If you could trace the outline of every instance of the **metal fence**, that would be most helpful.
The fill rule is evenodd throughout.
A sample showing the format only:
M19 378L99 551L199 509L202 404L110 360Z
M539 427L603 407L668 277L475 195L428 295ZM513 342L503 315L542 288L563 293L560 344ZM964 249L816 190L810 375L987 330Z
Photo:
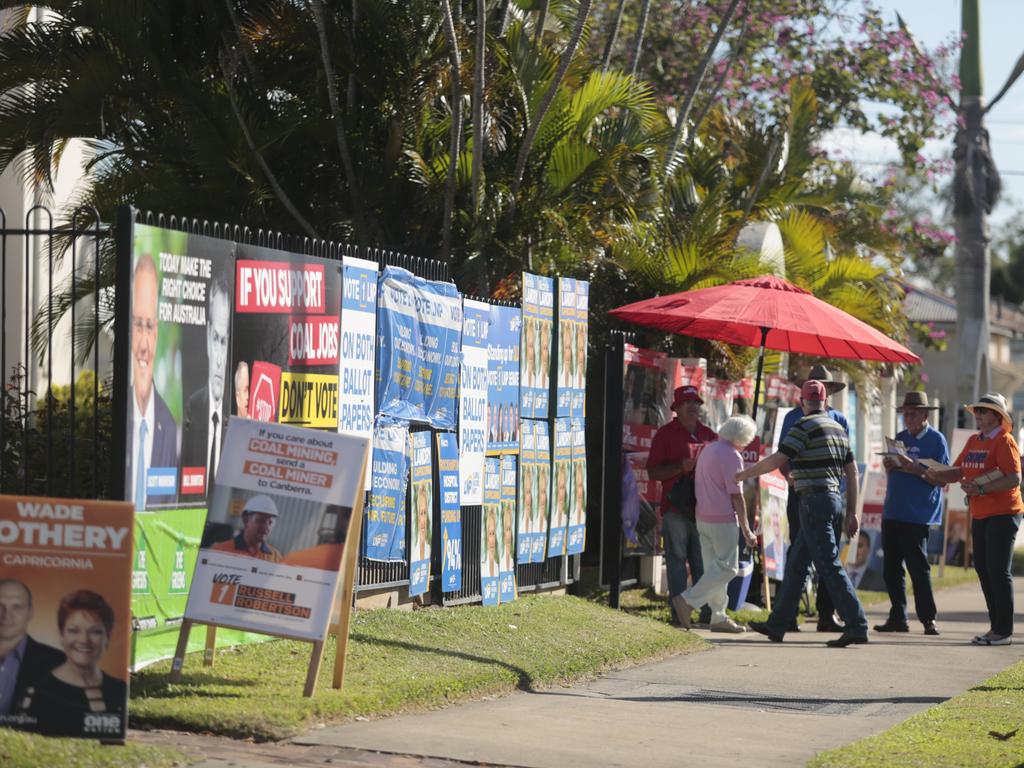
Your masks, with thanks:
M130 308L125 300L118 303L116 287L131 283L131 225L139 223L246 244L335 260L351 256L378 262L379 267L398 266L429 280L451 281L449 266L444 262L379 248L369 248L231 224L120 208L114 225L103 221L95 210L79 210L64 224L55 224L54 214L38 205L26 211L23 220L14 225L0 208L0 370L4 378L0 424L0 492L49 495L60 497L120 498L124 497L125 413L116 403L126 402L129 370L114 371L113 359L128 360ZM463 590L441 595L439 576L434 579L434 595L447 605L480 601L480 532L482 508L462 507ZM578 578L579 558L555 557L543 563L519 566L517 580L520 591L563 586ZM357 591L400 588L409 585L408 564L376 562L361 558L357 572ZM440 548L434 548L434 574L440 574ZM439 534L439 515L435 515L435 534Z

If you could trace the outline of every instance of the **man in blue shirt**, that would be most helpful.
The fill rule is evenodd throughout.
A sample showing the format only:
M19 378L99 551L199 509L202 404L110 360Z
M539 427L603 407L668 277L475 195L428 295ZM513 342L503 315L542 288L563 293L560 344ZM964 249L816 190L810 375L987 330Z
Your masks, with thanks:
M897 434L896 439L905 445L907 456L886 456L883 462L888 474L882 524L883 574L891 604L889 616L885 623L873 627L878 632L909 632L905 586L904 562L914 588L915 611L926 635L939 635L935 624L936 610L930 578L930 567L927 556L928 527L941 522L942 487L927 481L925 468L917 462L922 459L931 459L949 465L949 453L945 437L927 424L928 412L938 407L929 405L926 392L906 392L901 408L905 429Z
M816 609L818 614L817 631L822 632L841 632L843 628L834 619L834 603L823 583L819 582L816 597ZM787 516L789 527L789 536L791 545L795 542L800 529L799 506L799 496L790 485L787 500ZM845 383L834 380L830 372L823 365L814 365L804 381L813 380L819 381L824 385L826 393L830 396L844 389ZM790 430L805 414L801 407L797 406L788 412L784 418L780 433L779 444L782 444ZM849 427L846 417L839 411L831 407L826 407L826 414L841 425L849 436ZM842 532L837 530L833 532L837 541L841 538ZM780 470L789 479L788 465ZM795 620L789 628L792 632L798 629ZM845 491L845 487L841 486L840 491Z

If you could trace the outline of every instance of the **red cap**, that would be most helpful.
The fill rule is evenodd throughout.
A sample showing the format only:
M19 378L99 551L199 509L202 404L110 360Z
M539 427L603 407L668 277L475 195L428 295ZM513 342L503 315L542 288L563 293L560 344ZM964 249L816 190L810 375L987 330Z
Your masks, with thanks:
M703 404L703 400L701 397L697 388L691 385L686 385L677 388L674 393L674 399L671 407L675 409L684 402L695 401Z
M825 386L818 380L809 379L802 384L801 393L801 400L810 401L824 402L827 397Z

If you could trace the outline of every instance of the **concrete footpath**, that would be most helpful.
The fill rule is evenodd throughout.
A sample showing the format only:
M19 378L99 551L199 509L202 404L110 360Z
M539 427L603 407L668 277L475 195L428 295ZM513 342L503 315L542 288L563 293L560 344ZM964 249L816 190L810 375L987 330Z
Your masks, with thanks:
M823 645L830 636L807 630L789 634L781 645L753 633L731 636L700 632L716 646L711 650L609 673L579 685L468 703L433 712L321 728L282 745L250 745L192 736L179 742L172 734L138 734L141 741L169 743L207 758L204 766L316 765L445 766L460 763L547 768L610 766L677 766L683 761L710 767L742 765L779 766L802 765L815 754L885 730L917 712L948 699L1024 657L1024 631L1018 633L1019 644L995 648L973 647L968 639L989 629L980 588L973 584L938 592L940 637L924 637L918 624L909 634L887 635L871 632L869 645L830 650ZM868 609L870 625L885 620L888 604ZM1024 579L1016 580L1016 606L1024 608ZM1024 617L1018 609L1017 626L1024 630Z

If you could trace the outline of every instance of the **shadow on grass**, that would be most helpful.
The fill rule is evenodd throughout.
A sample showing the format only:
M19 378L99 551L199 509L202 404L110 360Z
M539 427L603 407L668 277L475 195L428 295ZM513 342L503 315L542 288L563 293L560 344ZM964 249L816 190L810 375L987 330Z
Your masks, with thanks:
M229 678L210 672L183 673L180 681L172 684L168 678L168 673L143 673L135 674L131 682L131 698L173 698L185 695L201 698L241 698L243 694L227 691L219 692L197 687L206 686L241 688L253 688L262 684L258 679L248 678Z
M531 675L521 668L495 658L480 656L465 652L415 644L410 642L394 640L356 633L351 633L350 640L357 640L372 645L385 646L420 653L456 658L486 665L494 665L502 667L515 674L518 678L517 687L521 690L533 690L533 681Z

